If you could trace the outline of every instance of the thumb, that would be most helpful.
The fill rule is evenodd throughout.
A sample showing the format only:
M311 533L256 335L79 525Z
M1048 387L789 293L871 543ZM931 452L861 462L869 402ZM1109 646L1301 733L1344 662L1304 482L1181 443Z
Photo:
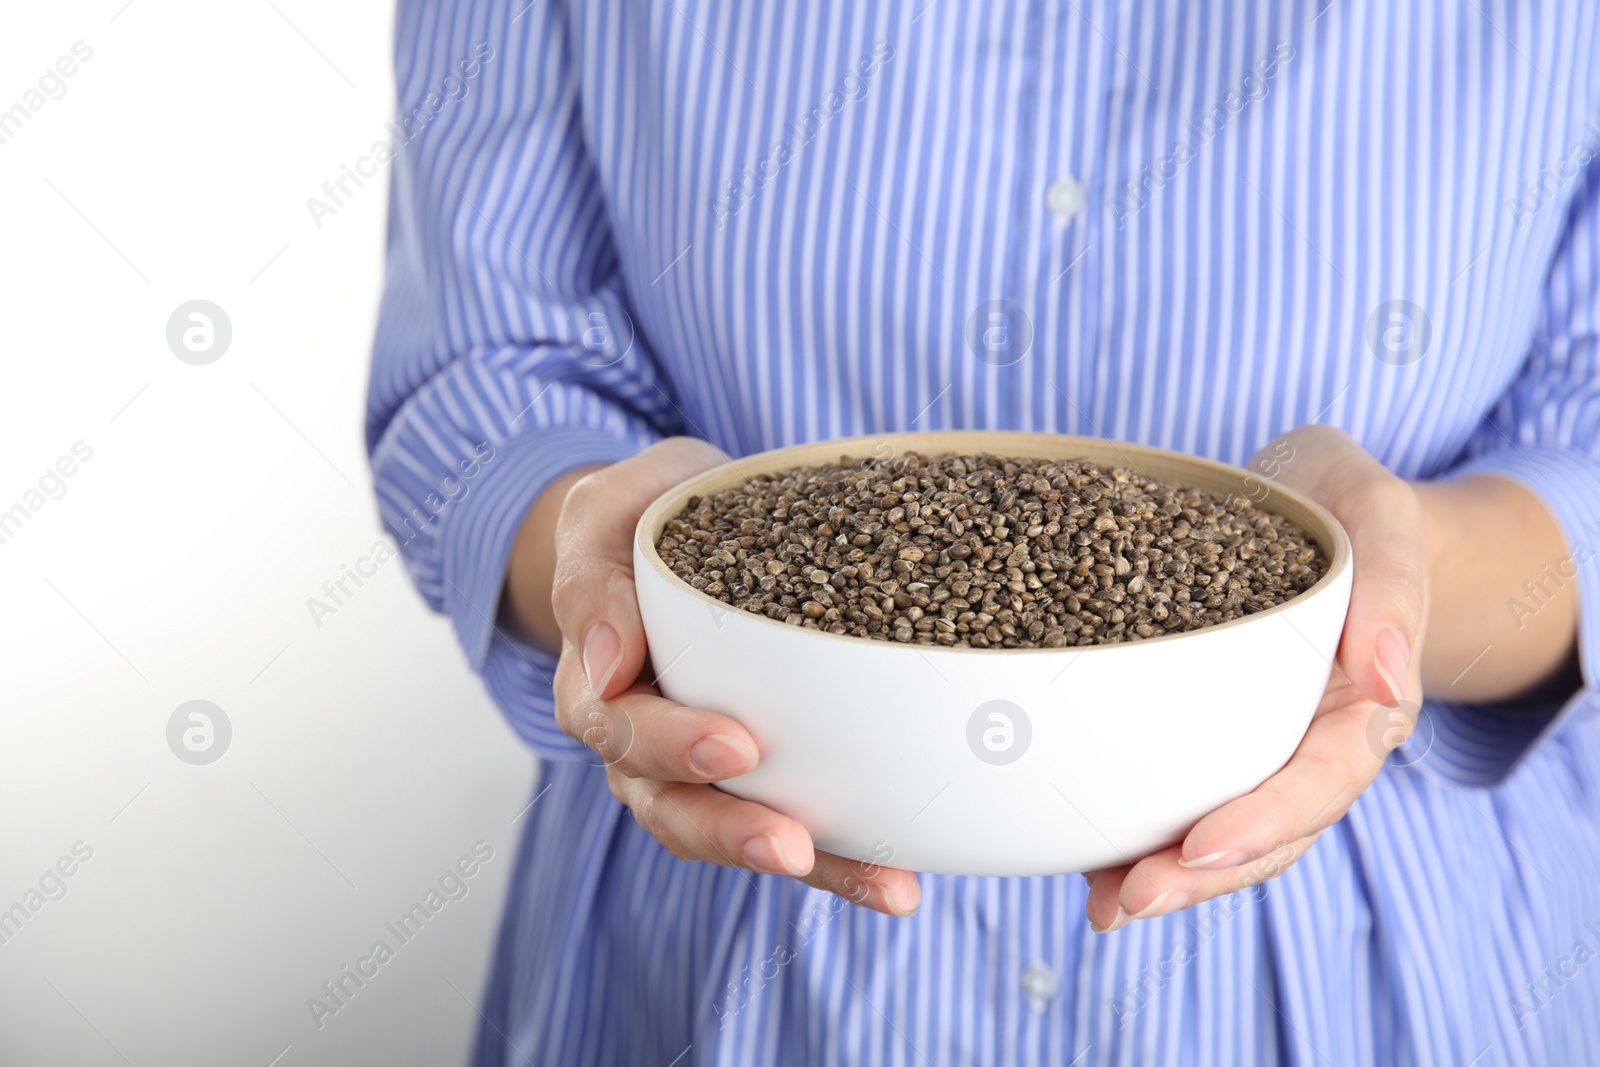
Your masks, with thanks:
M647 650L634 587L632 542L635 528L644 511L664 492L688 478L728 461L728 457L714 446L694 438L680 437L665 439L633 457L596 471L575 483L563 503L556 527L556 560L550 603L564 639L576 648L594 697L605 700L633 686L645 661Z
M1428 558L1428 531L1421 501L1411 486L1388 470L1348 435L1331 427L1307 426L1286 434L1249 464L1311 495L1331 511L1345 529L1351 541L1354 571L1350 604L1337 655L1338 666L1363 695L1381 704L1393 706L1407 697L1426 621Z
M1379 468L1383 472L1335 501L1334 512L1351 538L1354 568L1350 607L1337 655L1340 667L1362 693L1379 704L1394 706L1407 698L1424 629L1427 598L1427 531L1421 504L1410 486Z

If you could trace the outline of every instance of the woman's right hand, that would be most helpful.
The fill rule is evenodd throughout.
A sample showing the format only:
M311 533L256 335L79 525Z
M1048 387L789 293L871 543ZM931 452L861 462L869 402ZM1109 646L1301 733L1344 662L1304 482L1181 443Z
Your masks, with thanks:
M761 758L754 738L735 719L665 699L642 675L648 654L634 586L632 538L641 513L663 492L691 476L727 462L729 457L704 441L683 437L663 440L630 459L594 470L569 485L557 512L546 500L532 507L517 540L507 585L510 616L525 620L545 614L525 603L543 594L542 584L520 576L554 571L546 588L562 648L554 685L557 718L563 730L592 748L604 764L611 790L643 827L679 858L791 876L857 904L892 915L911 915L921 900L913 873L854 861L816 850L809 834L797 821L762 805L726 794L709 784L749 772ZM553 551L553 565L538 566L530 557Z

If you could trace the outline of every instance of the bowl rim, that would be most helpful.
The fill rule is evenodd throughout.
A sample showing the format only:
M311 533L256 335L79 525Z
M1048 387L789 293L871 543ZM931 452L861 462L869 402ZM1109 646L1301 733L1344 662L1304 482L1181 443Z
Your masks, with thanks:
M1116 651L1217 633L1287 612L1338 586L1354 559L1348 535L1335 516L1307 494L1271 479L1219 461L1153 446L1104 438L1007 430L902 431L827 439L776 448L733 459L685 480L663 492L645 509L634 531L635 553L671 587L729 615L797 634L877 648L933 653L994 656L998 654L1075 655ZM721 491L760 475L771 474L809 464L838 463L841 457L872 458L888 444L890 458L910 450L933 455L950 454L958 448L1015 458L1083 458L1107 466L1093 454L1115 453L1124 459L1109 465L1143 473L1147 467L1197 471L1208 481L1267 486L1267 495L1252 504L1298 523L1329 556L1329 568L1315 584L1293 598L1256 613L1193 630L1094 645L1006 649L880 641L793 625L739 608L693 587L669 570L654 544L669 518L677 514L689 497ZM1184 488L1218 489L1195 482L1180 482ZM1029 446L1050 448L1043 454L1030 453ZM1282 501L1302 514L1286 514ZM1146 475L1170 482L1169 475ZM973 447L951 443L973 440ZM1280 506L1270 505L1274 497L1280 497ZM1134 459L1146 460L1143 468Z

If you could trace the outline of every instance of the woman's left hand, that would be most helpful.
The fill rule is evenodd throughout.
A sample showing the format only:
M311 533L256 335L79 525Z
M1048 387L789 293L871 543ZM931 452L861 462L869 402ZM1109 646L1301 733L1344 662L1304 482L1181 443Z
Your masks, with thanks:
M1327 688L1305 736L1288 764L1256 789L1201 818L1181 842L1132 864L1089 872L1088 917L1096 932L1109 932L1134 919L1155 917L1260 883L1282 872L1308 849L1322 830L1339 820L1382 768L1387 752L1409 736L1421 698L1420 664L1428 604L1428 527L1418 494L1340 430L1314 424L1291 431L1268 445L1247 465L1268 495L1272 481L1296 488L1316 499L1340 520L1352 541L1355 569L1350 607Z

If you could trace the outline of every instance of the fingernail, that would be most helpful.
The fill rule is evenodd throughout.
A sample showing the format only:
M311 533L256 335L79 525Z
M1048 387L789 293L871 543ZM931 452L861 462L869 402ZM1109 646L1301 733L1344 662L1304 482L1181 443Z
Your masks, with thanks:
M1389 706L1397 706L1406 694L1406 682L1409 676L1410 647L1404 635L1395 627L1385 627L1377 636L1375 643L1375 667L1389 688L1391 696L1385 703Z
M1158 917L1181 909L1189 905L1191 897L1187 893L1171 891L1163 891L1147 906L1139 912L1131 916L1132 919L1148 919Z
M754 767L757 761L756 753L740 740L729 735L713 734L705 737L694 744L689 751L689 761L695 772L703 778L719 780L743 774Z
M1117 915L1109 926L1102 927L1090 920L1090 926L1092 931L1097 934L1108 933L1124 926L1133 917L1119 906Z
M797 868L790 861L777 837L771 833L751 838L743 845L743 854L746 862L751 869L767 874L795 875L799 873Z
M1205 870L1221 870L1239 866L1247 862L1250 858L1246 853L1234 850L1230 851L1225 850L1211 853L1191 860L1181 859L1178 862L1180 866L1190 869Z
M906 909L886 887L879 887L878 891L882 900L892 913L903 918L908 918L916 915L917 907Z
M597 699L604 699L604 691L621 662L622 652L620 638L615 629L602 619L592 624L584 635L581 652L586 678L592 693Z

